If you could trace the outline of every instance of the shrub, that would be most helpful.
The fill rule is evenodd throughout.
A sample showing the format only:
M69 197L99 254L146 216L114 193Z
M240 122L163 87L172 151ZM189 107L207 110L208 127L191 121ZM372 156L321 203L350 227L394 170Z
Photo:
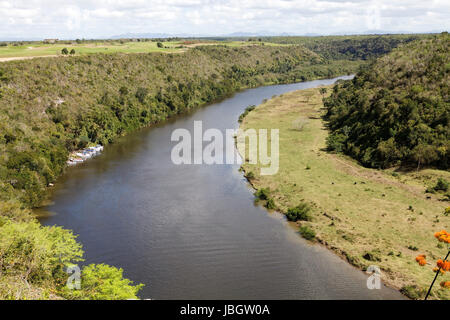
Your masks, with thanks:
M305 221L309 221L311 220L310 211L311 209L309 205L305 203L302 203L297 206L293 208L289 208L287 213L286 215L289 221L295 221L293 222L300 220Z
M302 226L299 228L299 232L305 239L310 240L316 239L315 238L316 234L312 229L307 226Z
M135 95L137 99L138 99L140 103L144 103L145 99L146 98L148 94L148 90L147 88L139 87L137 90Z
M330 151L334 151L339 153L344 151L344 144L346 139L345 135L341 134L334 133L329 135L326 139L327 150Z
M409 285L401 288L400 292L410 298L416 300L421 298L425 295L424 294L423 290L419 290L417 286L415 285Z
M161 42L157 42L157 47L159 48L163 48L163 44Z
M65 55L69 54L69 52L67 48L63 48L61 51L62 54Z
M75 55L76 51L75 53L75 49L71 49L70 54L71 55Z
M267 209L274 210L276 207L274 200L271 198L269 198L266 203L266 205L265 205Z
M255 177L254 173L251 171L247 173L246 173L245 177L249 180L254 179Z
M304 128L309 122L309 120L307 118L303 117L297 119L292 122L292 126L293 130L302 131Z
M70 290L65 286L62 291L62 296L68 299L85 300L116 300L137 299L137 294L144 285L143 284L133 285L132 281L123 277L123 270L103 264L91 264L83 268L81 274L81 290Z
M260 188L262 189L258 189L255 193L255 197L260 200L267 200L269 199L270 191L268 188Z
M444 212L445 217L446 216L449 216L450 214L450 207L447 207Z
M80 244L75 241L76 238L71 231L58 227L47 227L41 226L37 221L33 220L28 222L7 222L0 227L0 257L2 257L0 266L0 270L3 276L20 277L24 283L40 284L50 282L55 278L57 274L61 275L64 264L81 261L83 253Z
M252 106L248 106L240 116L238 120L239 123L241 123L246 116L247 116L249 112L253 111L256 107L255 105L250 105Z
M376 250L372 250L374 251L366 252L363 256L363 258L369 261L378 262L382 261L381 260L381 258L379 256L379 252Z
M448 190L449 186L449 182L442 178L439 178L437 181L437 182L433 189L436 191L442 191L446 192Z

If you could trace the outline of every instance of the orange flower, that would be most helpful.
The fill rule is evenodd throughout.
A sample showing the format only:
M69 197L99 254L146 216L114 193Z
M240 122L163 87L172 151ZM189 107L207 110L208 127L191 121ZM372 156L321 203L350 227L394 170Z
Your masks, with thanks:
M444 264L443 268L441 268L445 271L449 271L450 269L450 263L449 261L445 261Z
M425 255L421 254L422 255L418 255L416 258L416 261L419 262L419 261L424 259L427 257Z
M440 258L437 262L437 267L441 268L444 271L449 271L450 269L450 261L444 261L441 259Z
M446 288L450 288L450 281L444 281L440 283L441 287Z
M426 262L427 264L425 257L426 259L426 256L422 254L420 256L419 254L416 258L417 263L418 262L420 266L422 266L426 265Z
M440 230L442 231L437 232L434 234L435 238L439 240L441 242L450 243L450 234L444 230Z

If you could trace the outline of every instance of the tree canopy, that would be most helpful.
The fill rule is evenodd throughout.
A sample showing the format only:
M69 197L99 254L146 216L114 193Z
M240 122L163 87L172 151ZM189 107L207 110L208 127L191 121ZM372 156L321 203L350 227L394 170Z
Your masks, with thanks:
M449 94L450 74L450 39L448 33L443 33L432 38L409 43L378 59L359 72L353 80L337 83L330 97L325 99L324 103L327 111L325 116L330 133L328 140L329 149L348 154L367 166L383 168L396 165L414 165L418 167L425 165L434 165L448 170L450 155L450 98Z

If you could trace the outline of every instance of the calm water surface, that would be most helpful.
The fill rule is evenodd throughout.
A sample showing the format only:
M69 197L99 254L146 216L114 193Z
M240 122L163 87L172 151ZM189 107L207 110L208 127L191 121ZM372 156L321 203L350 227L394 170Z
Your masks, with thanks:
M252 192L236 165L173 165L170 158L171 150L175 143L170 140L172 131L178 128L193 130L193 120L203 120L203 130L208 128L229 129L238 127L237 118L248 105L259 104L265 99L290 91L334 83L335 79L294 84L262 87L241 92L221 102L213 104L159 126L134 133L107 147L102 155L78 166L69 168L56 184L52 198L52 204L40 210L48 211L52 214L40 220L46 225L60 225L74 230L84 247L87 263L107 263L124 269L126 277L146 285L139 295L143 298L164 299L401 299L399 292L384 287L380 290L368 290L366 286L367 275L357 270L326 249L306 242L287 223L281 214L268 212L263 208L254 205Z

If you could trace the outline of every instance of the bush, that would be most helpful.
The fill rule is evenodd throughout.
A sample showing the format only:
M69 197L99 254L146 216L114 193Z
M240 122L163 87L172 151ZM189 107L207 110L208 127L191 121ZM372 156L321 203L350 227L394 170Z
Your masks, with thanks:
M379 252L377 250L373 250L375 251L367 252L363 255L363 258L369 261L376 262L380 262L381 260L380 256L379 258Z
M159 48L163 48L163 44L161 42L157 42L157 47Z
M269 199L270 191L268 188L261 188L256 191L255 194L254 194L257 199L262 200L267 200Z
M316 239L315 238L316 234L312 229L307 226L302 226L299 228L299 232L305 239L310 240Z
M419 288L415 285L409 285L401 288L400 292L411 299L417 300L418 299L422 298L425 294L426 293L422 290L418 289Z
M143 284L133 285L132 281L123 277L123 270L104 264L93 264L83 267L81 274L81 290L70 290L65 286L62 290L62 296L67 299L86 300L115 300L138 299L137 294L144 285Z
M442 178L439 178L437 181L437 182L433 189L436 191L442 191L446 192L448 190L449 186L449 182Z
M339 153L344 151L344 145L346 138L343 134L338 134L334 133L329 135L326 139L327 150L330 151L338 152Z
M293 208L289 208L287 213L286 215L289 221L295 221L293 222L301 220L304 221L309 221L311 220L310 211L311 209L309 205L305 203L302 203L297 206Z
M250 107L249 105L239 117L238 122L241 123L246 116L247 116L249 112L253 111L256 107L255 105L251 105Z
M1 260L0 269L2 276L19 277L25 284L44 285L50 285L57 278L60 282L65 273L62 271L65 264L81 261L83 253L80 244L76 242L76 238L71 231L58 227L43 227L37 221L33 220L28 222L6 222L0 228L0 254Z
M251 171L249 172L244 176L249 180L254 179L255 177L254 173Z
M271 198L269 198L266 203L266 205L265 205L267 209L273 210L277 208L276 207L274 200Z
M444 212L445 217L446 216L449 216L450 214L450 207L447 207Z
M137 99L138 99L140 103L144 103L145 99L146 98L148 94L148 90L147 88L139 87L137 90L135 95Z
M76 51L75 53L75 49L71 49L70 54L71 55L75 55Z
M69 54L69 52L67 48L63 48L61 51L62 54L65 55Z

